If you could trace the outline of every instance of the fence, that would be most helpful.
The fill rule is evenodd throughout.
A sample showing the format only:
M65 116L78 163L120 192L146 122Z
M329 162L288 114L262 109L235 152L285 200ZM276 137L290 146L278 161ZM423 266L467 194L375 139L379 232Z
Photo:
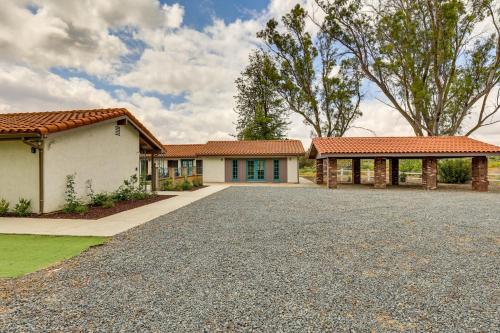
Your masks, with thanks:
M346 169L342 168L337 170L337 175L339 183L352 183L352 169ZM400 175L404 173L406 175L406 179L405 183L421 183L422 179L422 175L421 172L401 172L400 170ZM365 170L361 170L361 176L362 182L370 183L373 182L374 176L374 171L369 169ZM490 174L488 176L488 181L496 183L500 183L500 174L496 173Z

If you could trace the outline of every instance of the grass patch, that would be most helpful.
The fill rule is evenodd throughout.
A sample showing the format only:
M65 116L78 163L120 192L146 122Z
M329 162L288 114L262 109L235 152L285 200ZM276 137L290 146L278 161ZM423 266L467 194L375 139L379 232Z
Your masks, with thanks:
M61 236L27 235L14 235L0 234L0 278L7 278L18 277L50 266L63 260L77 255L92 246L99 245L105 243L107 239L106 237L83 237Z

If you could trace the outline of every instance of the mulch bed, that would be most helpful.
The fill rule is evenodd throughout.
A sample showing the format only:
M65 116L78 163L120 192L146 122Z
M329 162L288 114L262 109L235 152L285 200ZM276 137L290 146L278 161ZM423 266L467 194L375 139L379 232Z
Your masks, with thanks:
M100 206L93 207L89 207L89 210L85 214L71 213L66 213L62 211L53 212L40 215L41 214L32 214L27 217L38 218L65 219L85 219L94 220L98 219L128 210L170 198L175 197L175 195L156 195L149 198L142 200L133 200L121 201L115 202L114 207L108 208L98 207ZM7 216L16 217L18 216L10 214Z

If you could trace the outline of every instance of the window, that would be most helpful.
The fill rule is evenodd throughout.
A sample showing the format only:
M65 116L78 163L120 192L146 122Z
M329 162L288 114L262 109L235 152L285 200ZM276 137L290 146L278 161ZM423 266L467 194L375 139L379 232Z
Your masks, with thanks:
M238 178L238 160L232 160L232 178L233 180L237 180Z
M196 160L196 174L199 175L203 175L203 160Z
M193 160L181 160L181 165L182 175L185 176L192 176L193 174Z
M279 180L280 178L280 165L279 160L273 160L273 179L275 180Z
M121 129L119 125L115 125L115 134L116 136L120 136Z

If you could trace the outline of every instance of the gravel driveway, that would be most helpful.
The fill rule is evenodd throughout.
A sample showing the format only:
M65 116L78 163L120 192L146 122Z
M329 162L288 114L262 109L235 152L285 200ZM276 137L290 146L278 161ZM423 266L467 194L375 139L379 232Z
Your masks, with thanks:
M499 194L445 191L350 189L330 190L309 188L232 187L117 236L106 245L91 250L53 269L33 274L22 279L0 282L0 331L156 331L160 332L191 331L361 331L497 331L500 327L500 198Z

